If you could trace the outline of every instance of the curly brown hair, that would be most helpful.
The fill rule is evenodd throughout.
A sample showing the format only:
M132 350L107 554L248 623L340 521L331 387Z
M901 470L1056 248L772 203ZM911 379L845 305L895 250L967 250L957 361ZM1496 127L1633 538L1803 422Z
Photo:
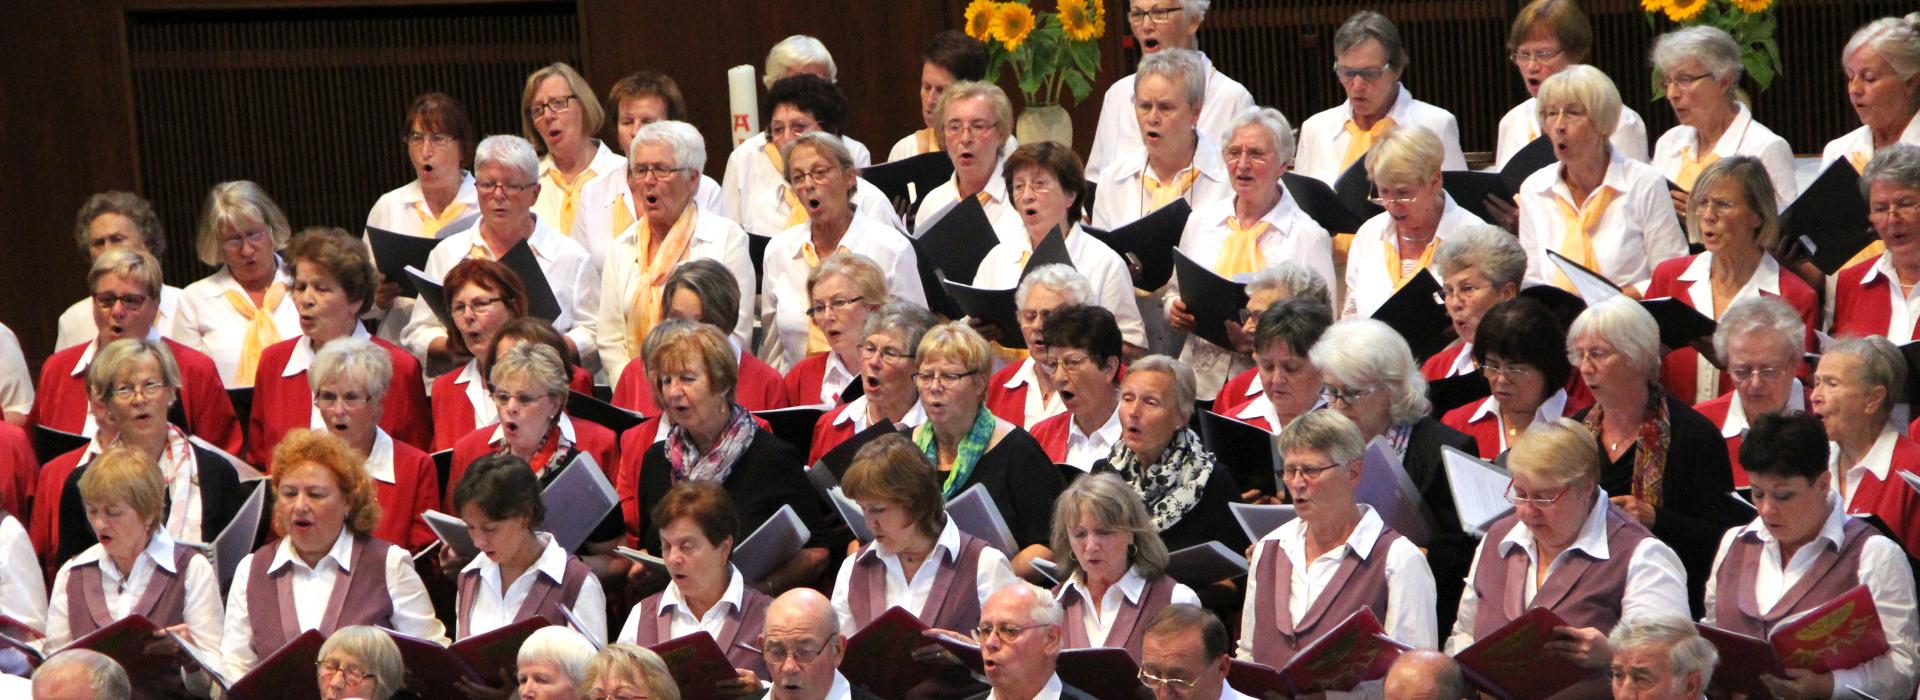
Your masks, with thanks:
M345 519L345 527L356 537L369 535L378 523L382 508L374 501L375 487L365 467L365 456L331 433L300 428L289 431L274 450L271 465L271 484L277 494L284 477L297 465L310 464L319 466L332 473L349 510ZM276 505L273 521L274 534L285 536L287 529L284 515Z

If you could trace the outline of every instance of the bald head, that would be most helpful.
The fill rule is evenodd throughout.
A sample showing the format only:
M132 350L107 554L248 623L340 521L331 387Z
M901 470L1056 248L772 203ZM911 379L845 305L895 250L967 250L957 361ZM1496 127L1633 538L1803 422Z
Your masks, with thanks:
M838 619L828 598L813 589L795 588L777 597L768 607L760 641L770 672L770 697L776 700L821 700L831 690L835 672L844 651L845 639L838 634Z
M1389 670L1384 683L1384 697L1388 700L1463 700L1467 694L1466 684L1459 668L1452 658L1436 651L1422 649L1402 653Z
M766 614L765 628L767 632L795 633L812 635L822 639L838 632L837 627L838 622L829 598L817 591L809 588L795 588L779 596L770 604Z

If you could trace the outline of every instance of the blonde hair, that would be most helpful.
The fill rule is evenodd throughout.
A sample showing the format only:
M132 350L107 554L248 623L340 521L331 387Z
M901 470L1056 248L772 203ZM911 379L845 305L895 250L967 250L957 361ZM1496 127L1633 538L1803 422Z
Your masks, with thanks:
M496 386L506 380L517 378L530 380L545 390L548 396L564 401L570 389L571 374L567 364L556 350L542 343L527 340L499 353L489 371L489 384Z
M165 487L154 459L138 449L123 446L109 448L87 465L78 483L79 492L84 503L104 505L118 501L126 503L149 526L157 524L161 518L166 496Z
M312 464L321 467L334 476L341 498L349 506L344 525L355 537L368 535L378 523L382 507L374 500L374 485L365 467L365 456L328 432L299 428L288 432L273 452L270 471L272 485L276 492L287 474L297 465ZM273 521L275 534L286 535L286 525L277 506Z
M87 279L89 293L93 292L100 280L108 275L115 275L140 284L154 303L158 303L158 297L162 292L164 284L162 267L157 260L147 252L116 248L105 251L95 259L90 267Z
M530 74L526 80L521 99L521 111L522 133L525 139L543 152L545 148L532 116L527 112L541 83L552 77L562 77L577 100L582 116L582 125L585 136L592 138L601 130L605 119L605 110L588 82L573 67L563 62L555 62Z
M729 403L733 402L738 379L738 358L724 333L711 325L678 319L674 319L655 325L643 344L644 366L656 396L665 396L665 383L670 373L695 367L704 368L709 385L726 396Z
M1444 146L1433 132L1422 126L1410 124L1393 127L1365 156L1365 167L1371 181L1379 188L1425 184L1440 174L1445 154Z
M1003 140L1013 125L1013 113L1009 99L1004 91L992 83L973 81L962 81L952 85L943 93L936 106L936 124L932 127L937 131L943 131L950 106L958 101L977 98L985 99L996 122L996 132L1001 134Z
M636 678L646 687L648 700L681 700L679 690L662 658L655 652L640 645L619 643L608 645L595 654L587 663L583 681L579 689L582 698L603 679L618 674L624 674Z
M123 338L112 342L97 351L87 371L86 382L89 395L96 400L106 402L109 398L115 381L127 371L129 364L145 357L155 360L164 385L177 392L182 388L181 372L166 343L142 338Z
M1139 491L1112 472L1105 472L1077 478L1056 500L1053 515L1050 542L1063 580L1069 579L1083 568L1071 548L1071 531L1083 515L1091 515L1099 527L1129 531L1134 541L1128 549L1129 565L1139 568L1142 577L1150 580L1163 574L1167 568L1169 553L1148 513Z
M1507 458L1507 468L1513 474L1558 485L1595 484L1599 476L1598 463L1600 455L1595 437L1578 421L1563 417L1548 423L1538 424L1526 430L1512 442Z
M206 198L196 238L196 254L201 263L220 267L224 261L221 231L249 225L266 227L269 231L273 248L277 251L286 245L291 234L290 226L284 213L260 185L245 179L220 183L211 188Z
M829 276L842 275L852 282L858 294L864 299L864 303L870 311L878 308L891 300L888 292L886 274L875 262L866 256L848 251L838 251L821 260L819 265L809 275L806 282L806 291L810 299L817 284Z
M1617 128L1622 108L1621 96L1614 82L1600 70L1588 65L1574 65L1544 80L1538 92L1537 117L1543 124L1546 120L1544 116L1551 106L1565 101L1583 106L1598 134L1611 134Z
M986 340L976 331L963 321L954 321L933 326L923 336L916 350L916 369L935 359L951 360L963 366L969 371L984 375L990 372L992 360L991 350Z

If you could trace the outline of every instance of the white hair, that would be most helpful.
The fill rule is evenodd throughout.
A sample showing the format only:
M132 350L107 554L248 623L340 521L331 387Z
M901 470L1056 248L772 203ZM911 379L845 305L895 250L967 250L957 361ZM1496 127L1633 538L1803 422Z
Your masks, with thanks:
M1459 227L1440 242L1433 259L1434 266L1444 277L1469 268L1477 269L1494 287L1521 282L1527 261L1526 253L1514 235L1490 224L1467 224Z
M523 667L532 663L552 663L570 678L575 689L584 686L586 667L596 652L592 643L579 633L569 627L556 625L541 628L528 637L518 651L516 663Z
M1804 321L1790 305L1777 297L1757 296L1734 302L1722 314L1712 338L1715 353L1724 364L1730 362L1730 345L1734 338L1753 333L1763 333L1779 347L1795 356L1800 354L1806 329Z
M1884 17L1868 23L1855 32L1844 47L1842 54L1843 59L1862 49L1870 49L1890 64L1899 80L1905 80L1920 72L1920 11L1901 17Z
M1657 38L1650 52L1650 61L1660 70L1671 77L1680 61L1689 58L1697 59L1716 80L1732 77L1736 85L1743 69L1740 57L1740 47L1728 33L1719 28L1706 25L1696 25L1664 34Z
M1258 127L1268 132L1276 151L1273 157L1276 162L1283 163L1290 162L1294 157L1297 147L1295 136L1288 120L1280 111L1271 107L1252 106L1242 111L1230 122L1227 131L1227 140L1231 141L1231 136L1242 128L1250 126ZM1227 145L1223 143L1222 154L1224 158Z
M1377 384L1389 393L1392 422L1397 425L1411 424L1432 411L1426 395L1427 385L1405 339L1387 324L1371 318L1354 318L1330 326L1308 353L1312 363L1324 376L1349 387Z
M316 392L322 387L338 381L358 385L369 394L371 403L376 405L387 393L393 372L391 358L385 350L366 339L351 336L330 341L313 359L309 370L310 388Z
M522 137L513 135L493 135L485 138L476 146L474 165L476 171L486 164L496 164L510 168L519 172L528 184L537 181L539 174L539 157L532 144Z
M1024 309L1030 292L1037 286L1043 286L1067 297L1067 304L1074 305L1093 303L1094 293L1087 279L1070 265L1062 264L1049 264L1037 268L1027 273L1018 286L1015 299L1017 307Z
M681 121L663 120L644 125L636 131L627 151L630 156L642 145L665 145L672 150L676 166L696 171L695 180L706 164L707 154L703 136L694 126Z
M1186 362L1164 355L1148 355L1127 366L1127 375L1146 372L1168 374L1173 381L1172 385L1174 409L1182 416L1182 430L1187 419L1191 418L1197 393L1197 383L1195 373Z
M1138 65L1134 83L1136 96L1140 86L1148 76L1159 76L1166 79L1179 81L1184 87L1189 104L1198 107L1204 103L1207 69L1199 52L1189 49L1169 48L1147 55Z
M1572 323L1567 336L1570 363L1578 366L1572 355L1576 341L1590 335L1609 344L1650 380L1656 378L1660 367L1659 328L1654 317L1634 299L1620 295L1589 306Z
M35 670L33 677L35 686L53 685L69 677L84 681L94 700L125 700L131 697L131 685L127 672L110 657L95 651L83 649L68 649L55 654Z
M1028 625L1060 625L1062 620L1062 611L1050 591L1020 580L1016 580L995 590L990 597L1017 590L1023 590L1029 594L1033 602L1028 608Z
M1252 273L1246 281L1246 292L1250 295L1258 292L1279 291L1285 299L1312 299L1331 307L1327 282L1316 272L1300 263L1289 260L1273 264Z
M1719 659L1718 651L1712 644L1700 636L1693 622L1681 617L1651 613L1639 613L1621 620L1608 636L1608 644L1618 653L1623 650L1652 645L1667 646L1671 672L1676 680L1698 675L1701 688L1707 688Z
M1203 20L1210 6L1212 0L1186 0L1182 4L1183 13L1191 20L1197 22Z
M837 82L837 67L830 53L821 41L811 36L797 34L788 37L775 44L769 51L766 58L763 84L769 88L777 81L786 77L794 67L812 63L823 64L827 69L829 82Z

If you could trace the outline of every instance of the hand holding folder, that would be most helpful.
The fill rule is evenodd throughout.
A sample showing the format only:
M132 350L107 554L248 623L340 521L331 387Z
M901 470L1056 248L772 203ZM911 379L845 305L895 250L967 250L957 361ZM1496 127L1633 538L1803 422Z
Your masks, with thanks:
M1395 660L1409 647L1387 636L1371 609L1363 607L1352 613L1336 627L1297 652L1282 669L1276 669L1261 664L1237 660L1233 661L1228 674L1228 684L1241 693L1261 698L1275 692L1288 697L1315 693L1352 691L1362 683L1383 678Z
M1166 286L1173 273L1172 250L1178 246L1186 223L1192 212L1192 206L1184 199L1178 199L1133 222L1105 231L1093 228L1083 228L1084 232L1105 244L1138 270L1134 272L1134 286L1138 289L1152 292Z

